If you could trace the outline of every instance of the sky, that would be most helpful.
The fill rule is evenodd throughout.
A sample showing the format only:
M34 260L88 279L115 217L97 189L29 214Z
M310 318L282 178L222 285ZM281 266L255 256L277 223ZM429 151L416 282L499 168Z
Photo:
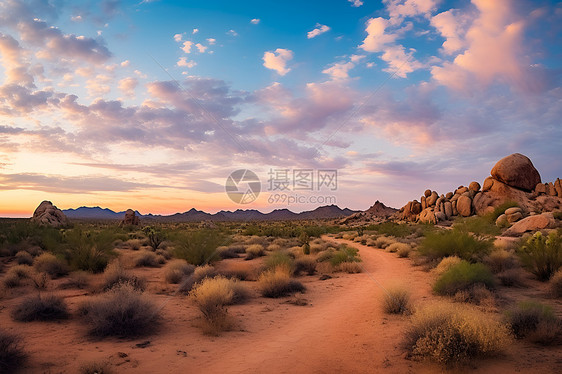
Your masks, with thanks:
M562 176L562 2L541 0L394 0L264 1L198 0L182 1L148 0L126 1L0 0L0 217L29 217L42 200L49 200L62 209L97 205L119 211L132 208L144 213L169 214L194 208L207 211L257 209L267 213L274 209L309 210L328 203L364 211L377 200L398 208L430 188L442 194L475 180L482 183L497 160L516 151L530 157L545 182ZM232 171L250 169L261 182L260 194L242 204L230 199L224 186ZM234 188L243 191L255 184L234 182Z

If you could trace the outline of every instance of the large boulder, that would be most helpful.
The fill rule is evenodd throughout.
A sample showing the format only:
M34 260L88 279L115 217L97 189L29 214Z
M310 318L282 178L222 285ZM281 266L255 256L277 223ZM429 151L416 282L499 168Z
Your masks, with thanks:
M472 200L469 196L461 195L457 201L457 210L460 215L464 217L467 217L471 215L472 211Z
M121 226L138 225L140 224L139 218L136 214L134 210L130 209L128 209L125 213L124 219L122 220L120 224Z
M31 221L39 224L40 225L55 227L67 226L69 224L69 220L62 211L55 206L49 201L43 201L36 209L33 214Z
M529 158L519 153L516 153L505 157L498 161L492 169L491 172L492 177L508 185L528 192L533 191L538 183L541 183L541 178L539 173L534 166Z
M523 219L517 222L504 232L502 236L520 236L526 232L532 232L544 229L554 228L556 225L556 221L554 218L553 213L548 212L542 214L530 216Z
M434 212L431 208L426 208L420 213L419 218L419 222L426 223L433 223L433 224L437 223L437 219Z

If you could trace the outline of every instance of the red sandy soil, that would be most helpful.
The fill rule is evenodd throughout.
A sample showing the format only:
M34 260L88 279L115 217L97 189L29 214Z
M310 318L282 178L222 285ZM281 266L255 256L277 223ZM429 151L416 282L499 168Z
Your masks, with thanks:
M19 301L24 290L18 290L1 300L0 326L23 336L29 360L21 373L77 373L82 364L92 361L107 361L115 373L380 373L428 373L445 372L458 373L472 371L483 373L562 373L562 348L542 347L519 341L510 346L503 356L476 361L462 368L446 369L433 363L416 361L407 358L400 346L404 331L408 326L408 317L385 315L380 308L385 288L400 284L411 290L414 303L420 305L439 299L430 292L435 275L412 265L408 259L400 259L394 254L355 243L325 237L324 239L348 244L360 250L364 272L360 274L334 274L334 278L320 281L318 276L300 277L308 289L305 294L283 299L267 299L257 296L245 305L232 306L229 310L236 322L236 329L216 337L204 336L198 327L199 313L186 296L174 294L176 286L165 285L161 269L140 268L134 272L149 279L149 291L162 309L162 322L159 332L145 338L133 340L112 338L97 340L88 337L79 318L74 316L70 321L21 323L12 321L8 313ZM86 297L86 291L74 290L55 291L64 297L73 312ZM253 262L235 259L222 261L220 267L249 266ZM309 305L299 306L287 302L298 297L306 299ZM508 300L517 299L518 289L508 291ZM561 302L549 300L559 314L562 309ZM144 349L135 344L150 341ZM256 282L244 282L255 290ZM132 251L124 251L123 256L130 256ZM26 288L25 293L34 292Z

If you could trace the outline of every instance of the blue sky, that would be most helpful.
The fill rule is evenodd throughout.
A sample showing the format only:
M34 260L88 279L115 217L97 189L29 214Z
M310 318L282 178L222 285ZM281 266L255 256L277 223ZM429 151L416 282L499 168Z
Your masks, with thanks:
M224 194L224 181L232 170L252 168L266 185L268 169L338 169L337 205L364 210L378 199L398 208L430 187L443 194L473 180L482 181L498 159L516 151L530 156L546 182L562 176L560 159L562 96L560 84L562 5L554 1L507 0L489 1L482 0L288 1L92 1L0 0L0 191L0 215L27 216L42 199L49 199L63 208L94 204L118 210L132 207L143 212L168 213L196 208L208 210L256 208L266 211L287 206L267 203L268 190L250 205L237 206ZM316 207L308 203L289 207L297 211Z

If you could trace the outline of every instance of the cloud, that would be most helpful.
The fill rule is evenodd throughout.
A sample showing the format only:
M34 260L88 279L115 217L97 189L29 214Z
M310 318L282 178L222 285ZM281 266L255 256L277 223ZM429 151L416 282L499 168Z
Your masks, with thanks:
M250 23L254 24L255 25L256 25L260 23L260 19L255 18L251 20Z
M138 85L138 81L136 78L128 77L120 80L118 85L119 89L123 92L124 95L132 97L135 96L135 90Z
M310 39L311 39L324 33L329 31L331 29L328 26L317 23L316 26L316 28L312 30L307 33L307 38Z
M395 34L385 32L386 28L389 24L389 21L381 17L372 18L367 21L367 26L366 28L367 36L359 47L360 48L368 52L378 52L382 51L385 45L392 43L397 39L397 35Z
M486 87L494 83L504 84L518 91L534 93L543 91L549 87L545 70L539 65L532 65L524 42L527 23L523 15L516 13L511 0L499 0L492 2L480 0L472 0L479 13L466 32L462 41L466 45L466 49L455 57L453 61L446 61L440 66L435 66L430 70L434 80L443 85L459 91L469 91L476 87Z
M175 41L179 43L182 41L183 35L183 34L178 33L173 36L174 40Z
M191 49L194 44L193 42L189 41L184 41L183 46L181 49L182 50L186 53L189 54L191 51Z
M208 48L208 47L203 45L199 43L195 44L195 45L200 53L204 53Z
M334 79L345 79L349 78L349 76L348 72L355 67L355 65L352 61L344 63L345 62L337 63L333 64L332 66L328 68L323 70L322 73L327 74L328 74Z
M209 44L210 45L214 45L216 43L216 39L212 38L207 38L209 39L206 39Z
M180 58L177 63L177 66L182 67L192 68L197 65L197 63L193 61L187 61L187 58L185 57L180 57Z
M348 2L350 2L352 7L359 7L363 5L363 1L359 0L348 0Z
M192 34L196 34L200 31L199 30L198 28L194 28L192 31Z
M234 30L232 29L228 31L227 34L234 37L238 36L238 33Z
M445 40L442 45L444 53L449 55L463 48L465 44L463 37L466 32L467 23L470 18L465 14L460 12L456 9L452 9L435 15L431 19L431 25L437 29Z
M23 85L25 87L31 88L35 87L33 75L29 72L30 64L26 60L24 56L25 52L20 46L20 44L11 36L0 33L0 57L5 70L5 81L4 83L8 85L13 84Z
M129 60L125 60L121 62L120 65L122 67L126 67L130 66L130 62Z
M440 0L382 0L386 4L386 8L390 16L390 20L392 24L396 24L401 23L403 18L408 17L414 17L420 15L422 15L428 18L437 7Z
M424 66L413 58L413 50L409 52L405 52L405 48L400 45L394 45L387 47L381 57L382 60L388 63L389 67L383 70L393 74L398 77L406 78L408 73L410 73Z
M286 67L287 62L293 59L293 51L286 49L278 48L273 52L268 51L264 53L263 60L264 61L263 66L269 69L274 70L280 75L285 76L291 69Z

